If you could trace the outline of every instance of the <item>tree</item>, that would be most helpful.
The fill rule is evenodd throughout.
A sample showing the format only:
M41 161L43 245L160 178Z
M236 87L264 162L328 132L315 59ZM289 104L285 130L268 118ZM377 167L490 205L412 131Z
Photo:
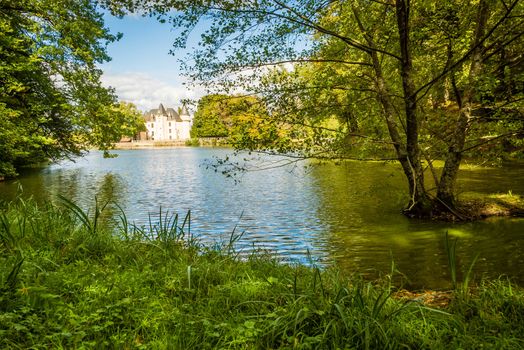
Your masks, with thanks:
M108 150L113 148L115 143L121 140L122 137L134 137L138 132L146 130L142 113L138 110L134 104L125 102L120 102L106 105L100 105L98 109L94 112L93 118L85 121L87 129L83 136L84 138L82 143L87 144L97 144L100 149L104 150L104 156L111 156Z
M100 81L101 71L96 65L109 59L106 53L107 44L119 39L104 27L99 5L96 1L48 0L0 0L0 177L15 176L20 167L49 159L59 159L81 154L83 150L93 146L106 150L123 134L139 127L135 109L128 105L119 105L112 90L102 87Z
M186 35L202 22L209 28L202 34L199 48L193 52L188 71L194 79L220 84L225 90L240 85L265 100L271 117L286 130L301 124L306 131L306 144L323 154L329 150L321 145L344 145L339 140L359 138L388 144L403 169L409 189L409 202L404 212L409 216L426 217L444 211L456 212L455 187L459 166L464 154L481 145L511 137L522 138L524 128L522 120L524 7L521 1L464 0L456 2L393 0L380 1L358 0L351 1L273 0L243 1L142 1L133 2L150 14L169 20L181 31L175 45L184 46ZM430 162L434 156L446 161L440 177L434 172L436 191L426 189L424 159ZM331 112L316 114L304 111L312 104L307 95L316 97L313 102L338 102ZM329 118L339 119L336 128L325 127ZM484 109L492 120L488 123L478 113ZM285 64L293 64L292 70L279 74ZM298 137L288 137L291 149ZM311 79L304 79L304 73L309 70ZM383 131L387 132L388 141L382 138ZM380 124L375 130L369 126Z
M227 99L228 95L220 95L207 95L201 98L198 103L197 110L195 113L191 130L191 137L226 137L229 133L228 125L230 120L230 112L226 109L227 105L224 101Z
M275 139L271 132L275 130L273 125L269 126L267 120L268 115L263 102L255 96L241 96L217 94L211 94L203 97L199 100L197 110L194 115L193 124L191 132L192 137L227 137L229 143L238 148L258 148L262 144L264 139L269 140Z

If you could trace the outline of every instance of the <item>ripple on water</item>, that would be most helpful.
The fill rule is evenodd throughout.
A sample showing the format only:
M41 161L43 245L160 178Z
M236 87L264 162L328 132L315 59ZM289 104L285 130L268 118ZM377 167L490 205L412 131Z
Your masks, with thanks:
M105 159L97 151L74 163L64 162L24 174L19 180L0 183L0 196L5 199L14 198L19 182L24 188L24 193L41 200L55 197L60 194L72 199L85 209L93 208L95 195L99 201L114 200L125 210L127 217L139 225L149 226L149 215L153 224L158 223L159 207L165 213L179 213L182 218L191 209L191 231L203 242L211 245L229 241L234 229L236 234L244 233L236 243L236 248L247 254L253 249L266 249L285 261L302 263L335 264L348 271L376 276L390 272L392 264L417 287L438 287L450 282L443 236L447 230L453 239L458 238L457 253L460 266L468 266L476 255L480 256L475 267L475 274L494 276L505 274L524 284L524 220L495 219L477 223L449 224L405 219L399 212L405 201L405 184L400 168L393 164L348 162L338 166L327 164L291 170L284 167L241 175L239 183L203 167L205 160L230 154L228 149L178 148L147 150L117 151L118 158ZM462 171L459 183L461 191L494 192L524 194L524 168L523 164L497 169L470 169ZM119 215L119 209L109 206L109 215Z

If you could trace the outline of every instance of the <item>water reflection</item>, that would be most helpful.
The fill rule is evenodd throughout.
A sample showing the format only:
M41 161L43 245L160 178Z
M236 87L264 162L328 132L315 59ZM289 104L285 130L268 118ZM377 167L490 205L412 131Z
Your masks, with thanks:
M476 265L476 275L487 274L493 277L504 273L524 284L524 236L524 220L495 219L476 223L452 224L410 220L400 215L400 209L406 201L404 180L399 167L395 164L346 162L338 166L328 164L292 169L283 167L265 171L244 174L238 183L201 166L205 159L229 154L228 149L178 148L172 149L118 151L119 158L105 159L97 151L74 163L66 162L24 174L18 181L0 183L0 198L9 199L16 195L18 182L23 186L25 195L31 194L39 200L56 200L58 193L71 199L87 210L94 210L95 196L99 204L110 202L102 219L108 221L119 215L119 209L112 203L116 202L123 208L131 221L148 226L150 213L154 224L160 209L184 216L188 210L192 210L192 230L204 243L211 244L228 240L236 225L236 233L245 232L237 247L247 250L257 247L272 250L285 260L308 262L311 257L322 264L335 263L348 271L374 276L390 273L392 262L414 287L446 287L449 281L444 243L445 231L460 239L458 246L459 265L467 267L478 252L480 257ZM509 168L462 170L460 185L463 191L524 193L524 167L517 165Z
M406 201L404 180L398 167L388 164L350 162L338 167L328 166L314 168L311 174L317 180L314 188L319 194L320 206L317 214L329 227L330 257L345 270L368 274L373 277L390 272L393 265L404 275L406 284L419 288L446 287L450 282L444 238L446 232L459 240L457 252L459 265L467 270L477 253L479 257L474 270L477 275L486 274L492 277L507 273L522 284L524 280L521 273L524 269L524 242L521 237L524 230L524 220L510 220L501 218L472 223L445 223L417 220L410 220L399 214L399 210ZM490 183L489 179L498 178L505 169L482 170L482 176L472 171L463 172L460 186L465 190L507 192L507 186L522 194L522 185L510 181ZM510 179L514 180L523 174L517 170ZM484 181L481 186L476 186L481 177ZM457 275L461 279L461 270Z

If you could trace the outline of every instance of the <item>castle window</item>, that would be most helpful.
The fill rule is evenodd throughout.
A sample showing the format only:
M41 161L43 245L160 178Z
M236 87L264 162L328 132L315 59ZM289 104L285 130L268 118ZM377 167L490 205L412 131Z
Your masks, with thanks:
M171 122L169 122L169 126L171 126Z
M170 134L172 132L170 128L169 131Z

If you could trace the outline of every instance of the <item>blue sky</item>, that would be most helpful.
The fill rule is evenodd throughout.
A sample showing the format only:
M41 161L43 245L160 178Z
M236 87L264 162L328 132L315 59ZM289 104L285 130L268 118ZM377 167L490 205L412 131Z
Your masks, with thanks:
M161 23L154 18L144 17L137 15L130 15L123 18L118 18L106 13L104 18L106 26L115 34L119 32L124 34L120 41L111 44L107 51L113 60L100 66L104 72L102 80L106 86L112 86L121 100L134 103L140 110L145 111L156 107L161 103L170 107L179 107L183 99L197 100L205 94L205 90L201 87L195 87L189 84L184 86L186 79L180 70L179 60L186 58L189 51L196 46L206 24L199 28L194 29L187 45L188 49L184 50L177 49L174 56L169 54L176 37L174 30L169 23ZM299 51L307 48L307 42L298 39L295 44ZM286 67L292 70L292 65Z
M178 60L184 57L187 52L177 51L175 56L169 54L175 35L169 23L162 24L153 18L134 16L126 16L121 19L106 14L105 18L106 26L114 33L120 32L125 34L121 40L109 46L108 51L113 60L100 66L104 72L102 80L105 85L114 87L120 99L134 104L142 111L157 107L159 103L175 107L180 105L180 100L185 98L196 99L203 95L202 89L183 86L185 80L180 71Z

